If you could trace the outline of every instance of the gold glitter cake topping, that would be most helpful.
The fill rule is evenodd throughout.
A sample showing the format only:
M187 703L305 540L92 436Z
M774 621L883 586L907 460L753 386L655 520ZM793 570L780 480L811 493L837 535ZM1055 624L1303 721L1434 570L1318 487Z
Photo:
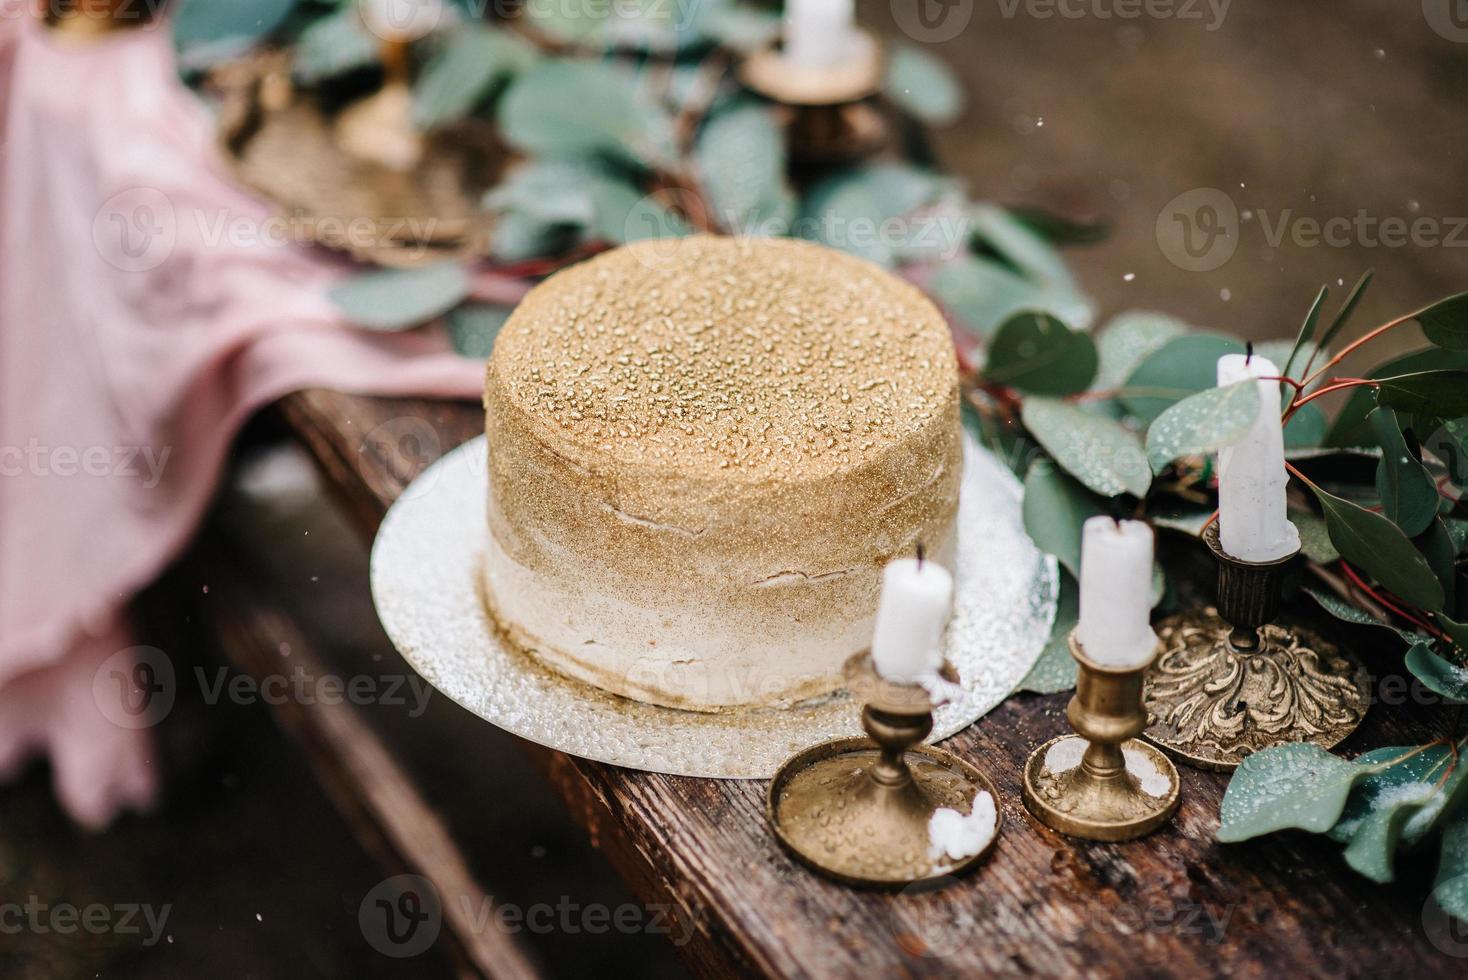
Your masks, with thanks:
M563 271L531 291L504 326L491 358L489 383L559 443L619 464L720 471L724 477L815 476L856 466L933 421L956 396L956 368L948 329L939 311L919 291L868 262L812 244L789 240L698 237L629 245Z

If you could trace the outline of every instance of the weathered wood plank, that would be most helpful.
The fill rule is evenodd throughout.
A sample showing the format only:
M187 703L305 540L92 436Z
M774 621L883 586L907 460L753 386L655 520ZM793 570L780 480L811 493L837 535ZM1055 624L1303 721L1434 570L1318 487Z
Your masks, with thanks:
M1420 922L1431 870L1427 861L1405 862L1396 885L1375 886L1346 869L1334 844L1308 835L1287 835L1227 848L1212 841L1225 777L1184 768L1184 801L1172 825L1143 841L1112 846L1062 838L1030 818L1019 799L1019 771L1029 750L1064 729L1064 697L1017 696L946 745L992 774L1004 797L1005 832L992 859L975 873L941 890L893 895L848 889L817 879L782 853L764 827L763 782L727 782L660 776L591 763L526 746L596 843L644 901L670 904L691 935L682 952L699 974L832 977L1069 974L1105 977L1147 975L1367 975L1408 972L1425 976L1455 974L1460 962L1440 954L1426 939ZM284 400L281 413L320 463L334 489L369 534L401 486L431 458L373 435L426 425L443 451L479 432L478 407L418 401L374 400L313 390ZM1444 709L1380 703L1346 749L1420 741L1448 724ZM1372 666L1393 670L1365 649Z

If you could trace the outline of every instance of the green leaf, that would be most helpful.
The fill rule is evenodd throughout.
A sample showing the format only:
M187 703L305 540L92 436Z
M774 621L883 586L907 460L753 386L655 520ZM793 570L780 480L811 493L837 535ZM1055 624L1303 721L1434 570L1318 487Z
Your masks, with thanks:
M1456 614L1456 561L1457 549L1445 523L1438 515L1430 519L1425 531L1413 538L1414 544L1432 569L1444 591L1444 604L1439 614L1450 616Z
M502 182L485 196L484 207L497 212L517 212L534 218L548 225L568 225L589 226L595 219L595 205L588 187L591 182L608 178L606 169L586 160L538 160L514 167Z
M1145 496L1151 482L1151 473L1140 441L1136 434L1112 419L1089 413L1069 403L1042 397L1032 397L1024 400L1021 411L1023 424L1059 465L1093 491L1107 497L1128 493L1138 497Z
M1285 425L1283 433L1286 450L1299 450L1316 448L1323 442L1328 426L1328 422L1316 403L1312 402L1300 407Z
M934 202L953 187L951 179L906 163L883 162L841 169L817 181L805 195L797 231L805 238L889 266L895 264L902 246L895 238L915 239L919 232L933 227L920 221L905 226L898 221ZM936 243L936 247L948 247L950 253L960 247L958 242ZM891 233L896 222L898 234Z
M1408 651L1405 662L1407 669L1427 688L1453 701L1468 701L1468 670L1452 663L1435 653L1424 643L1418 643Z
M1070 575L1062 574L1055 618L1047 644L1034 665L1016 689L1047 695L1074 688L1078 669L1069 647L1069 638L1078 621L1078 588Z
M1359 304L1374 275L1373 271L1367 269L1358 280L1330 325L1319 340L1318 348L1322 350L1327 349L1346 325ZM1312 365L1307 363L1307 370Z
M1007 208L987 203L974 203L967 207L967 224L973 246L981 256L991 257L1040 290L1045 300L1029 308L1046 310L1076 329L1088 329L1095 317L1094 304L1081 293L1065 261L1051 244Z
M888 98L924 122L935 125L946 125L956 120L963 110L963 90L946 64L923 49L910 44L897 44L891 48L883 89Z
M646 165L672 167L676 160L672 121L660 108L640 98L630 77L603 63L563 59L545 59L518 77L499 102L499 121L506 141L525 152L547 156L604 155Z
M495 340L512 312L510 308L477 303L461 305L447 315L447 325L454 350L462 356L487 360L492 352Z
M1460 810L1447 826L1442 839L1439 863L1431 897L1447 913L1463 921L1468 921L1468 810Z
M1281 365L1281 374L1286 377L1292 377L1291 372L1297 359L1308 345L1312 344L1323 305L1329 294L1328 287L1322 287L1308 312L1289 355ZM1305 354L1307 360L1310 354Z
M1448 754L1446 746L1418 751L1411 747L1388 747L1364 753L1354 763L1368 772L1355 786L1339 821L1329 832L1331 838L1350 845L1343 855L1351 867L1375 882L1392 881L1394 858L1398 843L1411 821L1428 806L1439 791L1435 785L1436 771Z
M1439 498L1435 480L1423 464L1413 457L1402 434L1396 415L1390 408L1382 407L1373 411L1368 419L1384 452L1376 470L1376 488L1381 499L1384 515L1413 538L1425 530L1437 515Z
M498 82L528 68L539 57L534 49L512 32L483 27L470 26L455 32L446 47L429 61L415 87L413 105L413 120L419 128L428 129L466 117Z
M1085 391L1095 376L1098 361L1095 344L1088 334L1072 331L1058 319L1044 313L1026 312L1012 317L1001 326L988 346L983 375L988 380L1033 394L1059 396Z
M1312 588L1306 587L1303 591L1310 596L1325 610L1338 619L1348 623L1378 627L1390 630L1409 644L1420 643L1430 638L1420 632L1400 629L1390 623L1378 619L1361 609L1335 596Z
M1160 472L1173 461L1184 456L1214 452L1239 441L1250 429L1261 410L1259 388L1254 381L1244 381L1222 387L1209 388L1175 403L1164 411L1149 427L1146 438L1147 456L1154 472Z
M1366 417L1376 405L1376 393L1369 388L1360 387L1352 389L1326 438L1326 445L1344 447L1367 445L1373 441ZM1450 351L1434 348L1428 348L1392 359L1372 369L1365 377L1376 379L1447 368L1468 369L1468 352Z
M1468 414L1468 370L1448 369L1393 376L1380 379L1377 395L1378 404L1406 412L1430 415L1445 418L1454 418Z
M298 0L253 0L247 3L236 0L186 0L176 5L171 17L174 39L182 47L226 41L258 40L274 32L295 9Z
M1017 314L1027 310L1055 309L1043 287L999 264L966 253L939 268L929 284L929 289L935 298L978 337L989 337L1004 323Z
M1195 508L1175 501L1163 501L1149 515L1149 521L1154 527L1170 529L1194 537L1200 537L1216 510L1210 507Z
M1346 560L1369 573L1391 592L1424 609L1440 610L1444 600L1443 590L1431 568L1404 533L1388 519L1325 491L1317 486L1311 486L1323 510L1331 542Z
M1339 559L1340 555L1330 541L1325 521L1312 513L1302 512L1293 512L1290 518L1299 531L1303 553L1312 561L1322 565L1327 565Z
M1224 842L1236 842L1281 830L1295 828L1322 834L1339 820L1352 786L1368 771L1309 743L1293 743L1266 748L1244 759L1229 784L1222 802L1217 840Z
M1099 366L1096 387L1108 390L1120 386L1141 363L1171 340L1188 332L1187 324L1166 314L1143 311L1129 311L1115 316L1097 339Z
M330 297L347 319L358 326L381 331L394 331L409 328L436 318L461 303L469 295L470 283L467 271L457 263L445 262L418 268L385 270L365 273L331 288Z
M1455 350L1468 350L1468 293L1461 293L1437 302L1415 316L1428 339L1440 347ZM1465 414L1459 411L1451 414Z
M379 61L380 42L366 28L355 6L349 4L334 13L315 21L303 30L296 42L292 70L297 80L309 85L362 68L376 65Z
M1127 410L1145 424L1149 424L1171 405L1190 395L1216 386L1218 359L1225 354L1245 352L1244 344L1235 338L1205 334L1192 334L1169 341L1139 365L1124 382L1122 402Z
M1105 502L1047 460L1038 460L1030 467L1024 482L1023 515L1026 531L1041 551L1054 556L1078 580L1080 572L1082 526L1087 519L1106 513Z
M741 235L769 234L763 226L773 221L781 234L793 215L795 199L786 177L786 151L784 131L767 106L747 100L716 114L702 127L694 154L716 225Z
M1437 625L1448 634L1462 656L1468 657L1468 623L1460 623L1444 615L1439 614L1436 618Z

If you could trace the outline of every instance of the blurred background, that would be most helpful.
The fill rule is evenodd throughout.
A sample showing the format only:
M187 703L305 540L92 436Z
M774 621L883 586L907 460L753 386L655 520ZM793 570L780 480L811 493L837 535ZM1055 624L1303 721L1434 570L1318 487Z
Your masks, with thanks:
M957 73L967 98L961 119L934 134L939 157L980 199L1038 208L1108 228L1106 240L1067 249L1067 258L1104 318L1123 309L1153 309L1252 338L1291 336L1321 284L1345 290L1369 267L1377 276L1359 317L1370 324L1461 288L1468 261L1468 182L1461 176L1468 144L1462 106L1468 71L1468 26L1453 0L1395 3L1372 0L1177 0L1136 17L1126 0L859 0L859 19L884 36L919 40ZM265 704L206 703L198 685L186 684L160 733L166 764L165 797L152 814L125 817L102 834L80 831L57 809L43 764L0 788L0 897L62 896L73 905L139 903L171 909L154 943L119 934L0 934L0 975L15 977L452 976L457 964L435 952L403 964L380 954L357 925L357 906L384 876L294 742L281 732ZM364 711L464 849L472 874L502 902L620 906L633 901L509 738L437 696L417 715L409 703ZM210 533L231 557L232 572L269 582L318 652L336 669L410 675L377 627L368 592L366 544L323 497L309 464L263 419L247 428ZM637 932L528 932L522 937L552 976L584 976L614 962L623 976L684 976L670 937L646 928ZM178 666L213 679L228 663L197 627L197 605L207 600L211 571L188 558L143 598L149 642L169 650Z

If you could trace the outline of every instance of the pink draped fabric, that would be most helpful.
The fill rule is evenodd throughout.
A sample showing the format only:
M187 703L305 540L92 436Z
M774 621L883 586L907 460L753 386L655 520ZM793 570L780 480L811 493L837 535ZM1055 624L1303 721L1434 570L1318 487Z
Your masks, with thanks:
M264 205L231 185L217 161L209 112L177 81L167 29L149 28L82 45L61 42L8 2L0 4L0 457L0 778L38 752L50 755L58 796L72 817L87 826L104 826L120 809L147 805L158 785L148 728L116 723L121 687L94 681L104 661L114 672L133 640L126 625L125 606L179 552L197 525L216 486L233 435L250 412L288 392L315 385L365 393L476 396L483 367L447 352L440 332L372 335L343 325L324 294L343 266L329 258L270 238Z

